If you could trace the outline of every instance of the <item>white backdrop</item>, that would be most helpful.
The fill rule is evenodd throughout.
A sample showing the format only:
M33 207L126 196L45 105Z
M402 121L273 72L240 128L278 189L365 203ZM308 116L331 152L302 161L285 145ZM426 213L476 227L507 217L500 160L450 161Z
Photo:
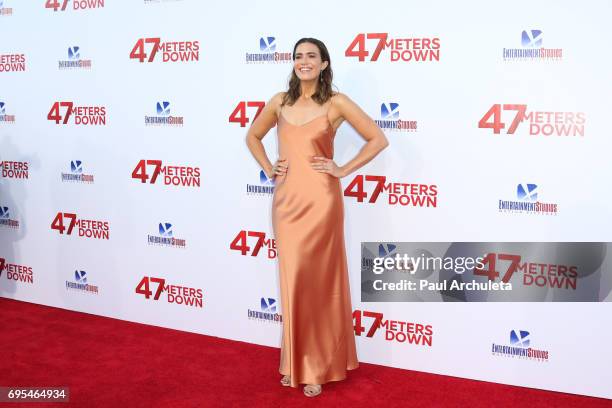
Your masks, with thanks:
M329 47L337 88L358 103L373 118L381 121L381 104L396 103L400 120L416 121L417 131L385 130L391 145L375 160L341 182L345 188L358 175L383 175L390 182L437 185L437 207L389 205L385 193L374 203L368 203L375 183L365 182L365 202L345 196L346 238L354 310L383 313L384 319L432 325L432 346L385 340L384 331L357 336L359 361L495 382L612 398L610 383L611 303L360 303L360 243L366 241L610 241L612 225L608 123L612 83L608 50L610 2L516 2L494 6L484 1L430 4L314 1L295 9L285 2L224 2L212 4L195 1L78 1L60 2L0 0L0 161L5 172L0 179L0 256L6 264L0 280L0 296L127 320L278 347L281 326L273 319L279 299L277 266L265 246L253 257L258 233L271 240L271 194L248 194L248 185L261 186L258 166L245 146L246 127L230 119L242 101L251 122L258 108L253 107L286 87L292 64L285 62L247 63L247 54L290 53L296 40L307 35L321 39ZM557 112L562 124L573 125L569 118L584 115L584 136L530 135L529 118L521 122L513 134L507 133L516 112L504 104L525 105L526 113ZM377 42L366 34L385 32L390 43L395 39L439 39L439 61L392 61L388 46L372 61ZM498 200L517 200L517 184L536 184L539 201L558 204L557 215L499 212ZM200 172L199 187L165 185L162 173L154 183L140 183L140 160L160 160L162 166L180 166L185 175ZM76 214L76 219L108 222L108 239L86 238L51 227L58 213ZM533 348L550 351L548 361L492 354L491 343L510 345L510 332L525 330ZM336 136L336 161L341 165L357 153L364 141L345 123ZM77 125L75 108L65 125L66 104L52 110L56 102L72 102L73 107L104 107L104 125ZM561 59L504 59L503 49L535 49L542 47L563 50ZM168 101L171 116L183 118L182 126L145 124L145 116L157 116L156 105ZM166 62L161 48L149 63L155 41L180 49L199 51L184 54L190 61ZM478 123L498 103L505 127L498 134ZM149 243L149 236L160 236L160 222L184 248ZM361 33L368 53L363 62L346 50ZM264 140L271 161L276 158L276 133L273 129ZM230 246L242 230L250 249L243 254ZM93 182L63 181L62 173L68 174L93 176ZM144 277L149 277L151 296L136 292ZM193 305L171 302L177 293L186 293ZM260 49L260 39L270 37L274 51ZM155 300L158 278L169 287ZM521 43L523 34L537 37L534 44ZM62 60L87 67L60 68ZM129 54L147 53L143 63ZM71 216L62 215L63 227L69 227ZM372 321L362 316L362 325L368 330ZM152 178L155 165L147 165L146 174ZM59 124L47 117L60 113Z

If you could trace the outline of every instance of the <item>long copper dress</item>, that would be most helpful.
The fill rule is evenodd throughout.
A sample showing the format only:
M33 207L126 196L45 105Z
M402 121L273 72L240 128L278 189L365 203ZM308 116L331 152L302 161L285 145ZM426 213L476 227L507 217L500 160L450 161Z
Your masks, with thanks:
M358 367L354 334L343 226L344 213L342 189L339 179L326 173L319 173L309 165L313 156L333 158L333 144L335 132L326 114L316 117L310 121L298 126L288 122L281 112L278 121L278 139L279 157L287 159L288 171L284 176L277 176L272 208L272 219L278 253L283 330L279 373L291 376L291 386L296 387L300 384L318 384L345 379L347 371Z

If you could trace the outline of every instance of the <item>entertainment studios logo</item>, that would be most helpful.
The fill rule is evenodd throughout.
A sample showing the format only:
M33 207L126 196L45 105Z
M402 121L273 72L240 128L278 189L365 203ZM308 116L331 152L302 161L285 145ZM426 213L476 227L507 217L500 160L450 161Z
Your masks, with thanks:
M380 119L375 120L376 124L383 130L410 132L417 132L417 120L404 120L400 118L399 104L394 102L389 103L382 103L380 109Z
M0 228L19 229L20 224L18 220L11 218L10 210L9 207L4 206L0 206Z
M538 200L538 194L539 192L537 184L518 184L516 191L516 200L498 200L498 208L499 212L521 213L547 215L557 215L559 210L557 203L545 203Z
M0 0L0 16L11 16L13 13L13 9L5 6L5 0Z
M169 247L178 248L186 248L186 239L174 238L173 233L172 224L168 223L159 223L158 229L159 231L159 235L148 235L148 244L152 245Z
M66 290L74 290L78 291L97 295L99 292L98 286L89 284L87 277L87 273L84 271L75 270L74 275L74 280L66 280Z
M530 347L531 341L530 332L522 330L511 330L509 338L510 345L503 345L492 343L491 353L495 356L510 357L542 362L549 362L549 351L537 349Z
M543 34L541 30L523 30L521 36L521 42L522 48L503 48L503 57L504 61L558 61L562 60L563 54L563 49L559 48L543 48Z
M262 297L260 300L260 306L259 310L248 309L248 318L254 320L278 323L282 323L282 316L277 311L277 303L276 299L272 298L266 298Z
M14 124L15 122L15 115L13 115L7 114L6 110L6 106L5 102L0 101L0 125L3 124Z
M264 171L260 169L259 177L260 181L258 185L246 184L246 191L247 195L262 196L269 196L273 195L275 186L274 179L272 178L268 178Z
M88 70L91 69L92 61L85 59L81 59L80 47L76 46L72 46L74 47L69 47L67 52L68 58L67 60L58 60L58 67L60 70L71 69L84 69Z
M94 183L94 175L84 174L82 161L78 160L70 161L70 173L61 173L62 182L68 182L85 183L90 184Z
M172 116L170 102L166 101L161 101L156 103L156 116L145 116L145 126L164 126L175 127L179 126L182 127L184 123L184 116Z
M276 37L268 36L270 37L261 37L259 40L259 53L246 53L246 64L255 63L292 63L292 52L288 51L282 52L276 52L277 44Z

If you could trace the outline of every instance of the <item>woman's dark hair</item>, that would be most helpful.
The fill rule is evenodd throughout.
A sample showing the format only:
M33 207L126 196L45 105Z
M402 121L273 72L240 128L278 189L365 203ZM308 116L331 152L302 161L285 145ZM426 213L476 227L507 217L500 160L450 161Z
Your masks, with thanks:
M296 48L303 43L311 43L318 47L323 62L327 61L328 65L322 72L318 84L317 89L311 98L320 105L324 104L326 102L333 96L332 85L333 73L331 67L330 55L324 43L318 39L312 38L302 38L296 42L293 51L293 60L295 60ZM292 69L288 90L283 97L281 106L287 104L291 106L295 103L301 94L300 80L295 73L295 69Z

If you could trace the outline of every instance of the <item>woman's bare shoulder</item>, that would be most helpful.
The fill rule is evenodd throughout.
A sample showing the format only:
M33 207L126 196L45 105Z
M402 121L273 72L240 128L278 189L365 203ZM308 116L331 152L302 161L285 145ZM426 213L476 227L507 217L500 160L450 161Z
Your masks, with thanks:
M346 106L346 105L351 103L352 101L348 96L340 92L334 92L331 97L330 100L332 105L338 107Z
M333 103L346 103L347 101L351 101L351 100L346 94L339 92L333 92L331 99Z
M272 103L281 105L280 104L285 96L286 92L285 91L281 91L274 94L270 100Z
M285 96L286 92L282 91L283 92L278 92L272 96L268 103L269 103L270 107L272 108L278 113L282 104L282 102Z

